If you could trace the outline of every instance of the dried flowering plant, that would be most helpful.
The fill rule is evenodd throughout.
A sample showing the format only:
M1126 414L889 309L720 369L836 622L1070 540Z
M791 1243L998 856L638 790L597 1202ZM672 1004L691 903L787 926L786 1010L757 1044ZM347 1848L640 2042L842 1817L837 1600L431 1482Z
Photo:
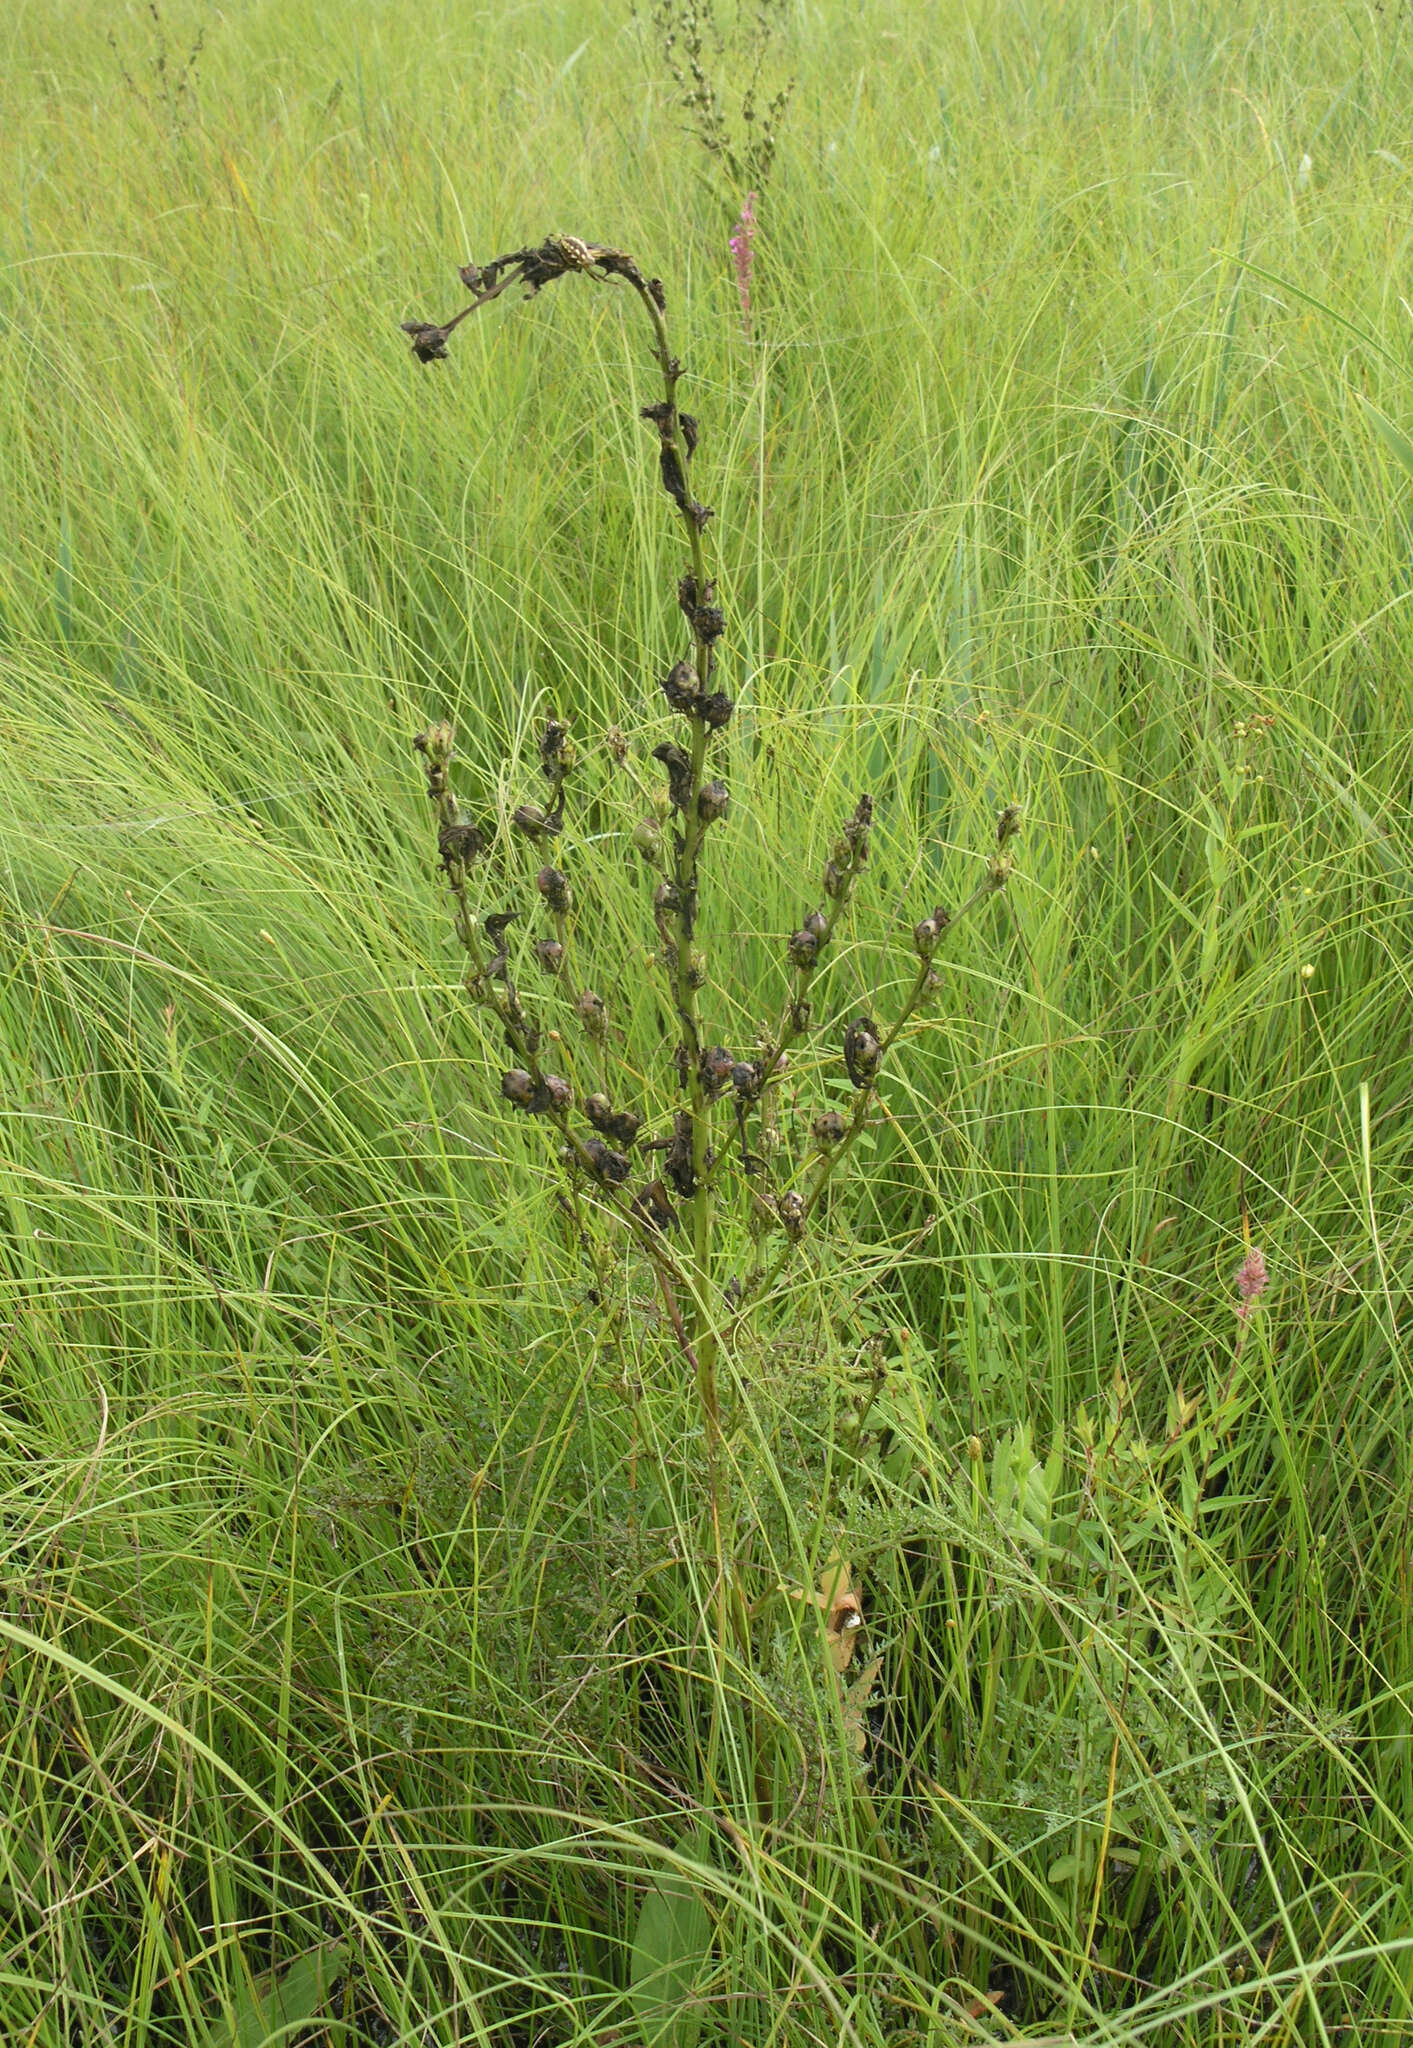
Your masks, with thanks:
M415 356L424 363L445 359L450 334L470 314L518 283L528 296L569 275L630 291L646 315L663 395L640 414L654 435L658 474L682 532L686 559L674 592L684 646L658 685L681 733L651 750L665 783L650 813L623 826L646 871L656 967L675 1032L647 1098L635 1065L618 1064L606 1003L595 982L593 921L581 921L568 801L580 755L566 722L551 716L538 737L546 799L521 803L510 822L542 860L535 877L538 913L523 899L502 908L488 829L464 808L452 785L453 731L436 723L418 735L470 998L493 1017L509 1057L498 1088L509 1110L545 1126L598 1299L609 1296L616 1253L627 1238L651 1268L679 1354L692 1376L705 1437L722 1625L742 1641L747 1606L734 1595L723 1533L731 1524L723 1494L721 1362L770 1305L776 1280L821 1223L823 1199L869 1122L883 1069L906 1026L937 986L933 957L955 921L1006 886L1019 811L1003 809L980 883L957 909L935 906L913 926L914 974L887 1022L862 1010L844 1020L835 1052L853 1095L849 1113L821 1106L798 1157L783 1138L777 1100L792 1060L816 1034L816 995L870 859L874 801L861 794L822 863L817 894L783 942L773 992L731 988L734 1010L761 1019L751 1044L724 1044L713 1025L713 982L702 938L702 898L731 833L731 797L722 767L735 703L729 684L725 614L706 542L712 513L692 489L699 422L678 404L683 365L669 342L665 286L619 248L558 234L459 272L472 299L447 323L405 322ZM508 938L512 923L539 916L539 935L524 956L544 979L538 995L521 990ZM599 1077L587 1092L575 1079L578 1067Z

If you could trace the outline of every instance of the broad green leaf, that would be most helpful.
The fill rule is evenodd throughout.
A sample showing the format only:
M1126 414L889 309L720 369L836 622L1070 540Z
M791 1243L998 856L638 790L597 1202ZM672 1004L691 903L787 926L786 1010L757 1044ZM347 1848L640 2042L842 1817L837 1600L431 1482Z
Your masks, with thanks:
M201 2048L277 2048L277 2044L293 2041L298 2030L307 2026L317 2015L330 1988L343 1967L347 1954L342 1944L324 1945L298 1958L281 1973L269 1973L244 1985L236 1994L233 2012L210 2025Z
M698 1888L678 1869L664 1869L649 1888L640 1912L631 1952L630 1995L635 2017L647 2048L695 2048L703 2019L701 2003L694 1997L697 1980L710 1954L712 1926ZM706 1833L700 1828L682 1837L675 1846L678 1854L706 1861Z

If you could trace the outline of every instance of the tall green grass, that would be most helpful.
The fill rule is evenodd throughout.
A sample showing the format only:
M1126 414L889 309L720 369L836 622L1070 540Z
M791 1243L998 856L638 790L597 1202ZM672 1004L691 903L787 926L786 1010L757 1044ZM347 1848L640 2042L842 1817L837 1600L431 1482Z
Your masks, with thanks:
M204 19L198 112L139 102L162 32L140 9L14 7L0 30L0 925L0 1356L4 1559L0 1995L5 2038L45 2048L263 2040L313 2013L330 2042L582 2044L634 2039L628 1954L647 1887L683 1858L714 1926L704 2041L938 2043L973 2037L1212 2043L1405 2039L1413 2022L1409 1299L1412 1128L1409 480L1361 399L1408 428L1409 34L1402 12L1284 5L799 7L790 34L798 87L760 222L754 338L743 335L725 242L733 212L618 9L246 5L162 14L174 66ZM702 416L739 688L729 880L717 941L762 968L803 909L798 883L861 786L880 800L873 892L904 933L922 897L961 889L995 806L1024 799L1028 825L1006 913L955 936L942 1003L915 1037L829 1259L797 1266L732 1443L761 1555L802 1588L841 1540L863 1583L877 1680L842 1716L798 1603L783 1601L774 1661L735 1683L798 1744L772 1833L711 1824L652 1765L669 1695L652 1614L694 1509L688 1397L658 1357L645 1288L636 1373L605 1354L531 1146L484 1086L497 1050L461 1003L408 738L429 715L452 715L483 798L507 792L547 699L592 749L616 723L645 754L675 558L645 480L632 398L652 396L636 332L608 291L467 325L444 373L410 363L396 322L451 311L450 260L559 228L629 246L668 277ZM635 880L605 858L601 916L637 986ZM1273 1275L1239 1349L1233 1270L1253 1242ZM623 998L629 1047L651 1055L650 1018ZM855 1455L860 1387L888 1365Z

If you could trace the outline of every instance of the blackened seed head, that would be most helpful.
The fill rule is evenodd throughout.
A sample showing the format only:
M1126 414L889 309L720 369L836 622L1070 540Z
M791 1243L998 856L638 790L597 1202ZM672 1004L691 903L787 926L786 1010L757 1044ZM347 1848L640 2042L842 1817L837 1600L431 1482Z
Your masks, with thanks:
M730 722L734 709L734 700L724 692L714 692L701 699L699 714L708 730L721 730Z
M823 939L827 935L828 923L826 915L821 911L816 909L807 916L803 924L803 929L819 939Z
M724 631L724 615L720 607L714 604L701 604L694 611L692 621L695 633L702 644L711 645L721 638Z
M816 1117L812 1125L812 1136L821 1150L829 1150L841 1142L845 1132L844 1118L836 1111L828 1110Z
M753 1101L760 1092L761 1080L761 1070L756 1063L740 1061L733 1064L731 1075L732 1085L737 1095L744 1101Z
M565 957L565 947L558 941L547 938L538 942L535 949L540 963L547 973L557 976L561 972Z
M659 312L666 312L666 295L662 279L658 277L652 277L647 282L646 289L649 297Z
M815 964L819 949L819 937L809 930L802 928L793 934L788 943L788 952L791 963L796 969L811 969Z
M560 1076L551 1074L544 1076L543 1087L547 1102L547 1106L556 1111L564 1111L572 1107L573 1097L572 1088L567 1080Z
M694 616L698 601L698 594L695 576L689 571L680 577L678 585L678 598L679 606L690 620ZM710 596L712 586L708 585L704 596Z
M997 825L997 847L1003 847L1009 839L1020 831L1022 823L1022 811L1020 805L1012 804L1007 806L998 814Z
M504 1099L519 1108L528 1109L532 1102L535 1090L532 1076L524 1070L514 1069L501 1074L500 1091Z
M669 402L660 401L640 408L640 417L658 428L660 435L665 438L671 436L675 409Z
M695 417L686 413L680 413L678 417L682 435L688 457L693 455L698 443L699 432L698 423Z
M509 926L518 918L519 913L513 909L489 914L484 921L485 932L494 944L499 944Z

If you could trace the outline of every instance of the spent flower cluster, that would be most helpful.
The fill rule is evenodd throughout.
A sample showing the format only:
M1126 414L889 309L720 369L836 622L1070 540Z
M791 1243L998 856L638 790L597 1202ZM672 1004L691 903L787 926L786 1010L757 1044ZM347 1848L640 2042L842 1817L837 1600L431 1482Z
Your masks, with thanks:
M724 676L727 621L706 541L712 514L693 489L700 425L678 402L683 366L669 344L666 290L621 248L554 234L539 243L460 270L471 301L449 321L404 324L419 361L440 362L460 321L518 282L529 297L566 275L631 292L647 317L663 395L640 410L686 553L674 591L680 649L657 684L677 732L651 749L662 780L648 813L623 828L642 865L662 1014L671 1020L657 1073L620 1053L602 988L614 986L610 962L593 971L597 921L580 917L580 892L591 895L594 875L566 850L579 750L565 720L551 716L538 736L542 792L517 806L510 823L540 865L519 891L490 860L492 831L464 808L451 783L453 730L435 723L417 736L470 997L493 1018L508 1057L498 1089L509 1110L546 1125L564 1178L562 1195L593 1273L592 1299L606 1299L622 1239L630 1239L652 1269L679 1352L692 1373L707 1449L716 1541L731 1521L724 1502L718 1366L819 1222L823 1198L867 1125L888 1058L913 1015L938 986L934 957L945 934L969 911L1006 886L1020 812L1003 809L982 880L960 906L936 905L913 926L913 977L885 1022L865 1008L834 1023L834 1053L853 1098L848 1110L822 1106L808 1123L805 1143L785 1140L779 1097L794 1059L832 1008L820 999L842 924L868 871L875 820L872 796L861 794L820 864L817 893L779 947L774 997L733 986L733 1012L762 1020L748 1043L719 1032L701 907L714 860L727 859L733 806L725 752L736 701ZM521 988L520 967L532 964L543 984L535 994ZM609 751L622 765L629 743L615 728ZM512 944L515 925L534 928L528 943ZM723 1557L720 1598L727 1603L730 1575Z

